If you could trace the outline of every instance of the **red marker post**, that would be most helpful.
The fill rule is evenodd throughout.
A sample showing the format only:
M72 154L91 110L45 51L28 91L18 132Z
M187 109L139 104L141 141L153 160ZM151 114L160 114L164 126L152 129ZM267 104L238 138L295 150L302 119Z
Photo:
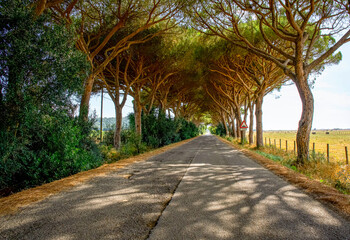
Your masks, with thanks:
M244 121L243 121L240 126L241 132L241 144L243 145L245 143L245 139L246 131L248 128L248 126L246 122Z

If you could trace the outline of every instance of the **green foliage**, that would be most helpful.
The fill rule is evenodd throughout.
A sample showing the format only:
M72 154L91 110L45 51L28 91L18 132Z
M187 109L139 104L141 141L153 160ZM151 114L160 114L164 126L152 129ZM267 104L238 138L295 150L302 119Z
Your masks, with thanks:
M1 131L0 147L0 189L6 188L10 188L14 191L48 182L68 176L78 172L94 168L102 164L102 159L96 146L90 138L90 133L85 130L91 128L92 122L81 122L78 118L74 118L60 114L43 115L27 113L24 125L19 126L17 134L23 137L15 137L12 132L5 131Z
M108 162L114 162L122 158L128 157L129 156L133 156L147 151L148 149L147 145L141 141L141 137L136 134L134 130L127 129L123 129L121 132L121 148L118 153L119 154L114 154L114 152L110 149L113 147L114 143L114 130L105 131L104 135L103 146L110 146L108 147L102 147L102 151ZM115 125L113 125L108 128L111 129L115 129Z
M126 157L131 156L137 155L141 153L146 152L148 149L147 145L141 141L141 136L137 135L135 132L135 131L128 129L122 131L122 146L120 151L121 155Z
M310 156L309 161L314 162L323 163L327 162L327 159L324 153L310 151Z
M149 146L155 148L161 147L169 144L183 140L192 138L199 135L199 130L194 123L186 121L185 119L173 119L169 118L162 112L159 113L156 108L148 115L142 115L142 141ZM134 130L135 126L134 115L130 113L129 117L129 121L130 129Z
M215 127L211 127L210 129L211 133L219 136L223 136L222 137L227 135L226 132L225 126L221 123L220 123Z
M227 140L231 142L235 139L232 137L226 137L226 141Z
M113 125L107 125L106 129L110 129L106 131L104 131L103 138L103 143L109 146L113 146L114 144L114 138L115 128L115 124L111 124Z
M205 125L200 125L198 128L200 136L201 135L205 134L207 130L207 126Z
M276 162L279 162L283 160L283 158L279 156L268 153L267 153L260 151L256 151L256 153L257 153Z
M100 144L99 147L99 149L103 157L104 161L108 163L112 163L117 161L121 159L120 152L116 150L113 146L113 145Z
M53 24L49 21L50 16L44 14L34 20L33 11L28 7L29 1L12 1L6 0L1 3L0 24L0 74L1 78L0 93L1 122L0 127L0 190L7 188L14 191L52 181L82 171L96 167L102 163L102 159L98 150L91 138L92 122L81 121L74 116L74 106L72 99L80 93L83 81L88 74L89 66L84 56L76 50L73 35L62 25Z

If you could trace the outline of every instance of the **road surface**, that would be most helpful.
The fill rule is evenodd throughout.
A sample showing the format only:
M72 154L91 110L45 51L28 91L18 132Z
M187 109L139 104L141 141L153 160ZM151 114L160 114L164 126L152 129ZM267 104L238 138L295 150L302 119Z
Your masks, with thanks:
M205 135L186 144L154 157L146 162L134 164L104 177L99 177L86 183L23 209L15 215L0 217L0 239L128 239L271 239L350 239L350 223L334 212L248 158L238 151L220 141L215 136Z

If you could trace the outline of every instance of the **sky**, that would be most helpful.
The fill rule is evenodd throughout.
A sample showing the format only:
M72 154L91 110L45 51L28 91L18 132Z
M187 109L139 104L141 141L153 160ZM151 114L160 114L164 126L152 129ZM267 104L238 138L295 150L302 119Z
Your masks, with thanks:
M323 73L317 77L316 81L312 90L314 97L314 110L313 129L332 129L337 128L346 129L350 129L350 42L340 48L344 59L337 65L327 66ZM302 107L300 98L295 85L283 86L279 92L275 91L265 97L263 104L263 130L296 130L298 127L298 123L301 116ZM103 117L115 117L114 105L107 94L104 94L104 98ZM90 111L96 111L96 114L99 118L101 109L101 94L91 97L90 104ZM123 118L133 111L131 99L130 95L126 104L123 110Z

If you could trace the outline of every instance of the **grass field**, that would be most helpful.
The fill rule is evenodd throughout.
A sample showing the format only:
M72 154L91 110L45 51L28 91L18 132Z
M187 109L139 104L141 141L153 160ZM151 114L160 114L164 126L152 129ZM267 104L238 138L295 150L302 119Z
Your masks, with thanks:
M330 161L339 162L345 163L345 147L347 145L350 156L350 130L336 130L324 131L318 130L320 131L312 131L310 138L310 152L312 152L313 147L313 143L315 143L315 152L323 153L326 157L327 149L327 144L329 144L329 149ZM280 138L281 140L281 148L286 150L286 139L288 142L288 150L293 151L294 149L294 142L296 138L296 131L264 131L264 144L266 138L266 145L268 146L270 142L274 147L276 139L276 147L280 149ZM330 134L326 134L327 131Z

